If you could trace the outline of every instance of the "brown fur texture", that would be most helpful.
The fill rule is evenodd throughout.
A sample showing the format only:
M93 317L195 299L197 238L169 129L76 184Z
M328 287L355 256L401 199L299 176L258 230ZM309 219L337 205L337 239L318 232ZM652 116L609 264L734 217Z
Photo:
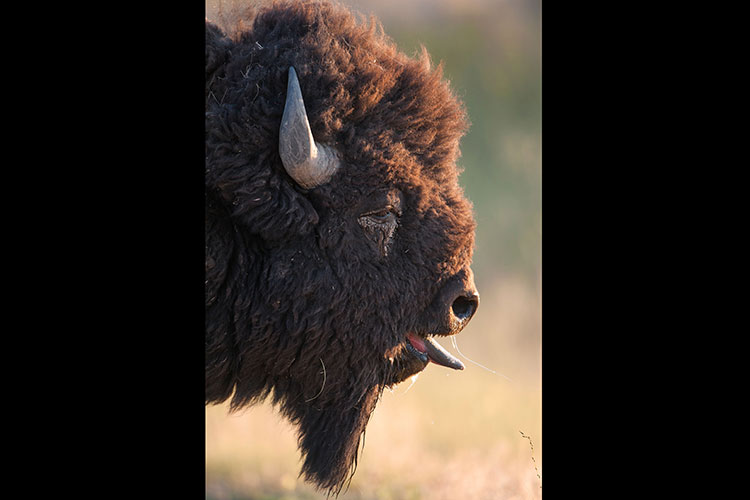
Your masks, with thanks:
M433 68L425 51L416 60L402 55L376 22L364 23L338 4L319 2L276 2L241 23L236 31L206 22L206 403L220 403L230 398L234 410L270 397L284 415L298 426L303 475L328 493L338 494L354 472L361 437L383 389L403 381L428 365L405 350L409 331L423 336L455 334L460 330L450 308L456 296L474 291L470 267L475 227L471 208L458 183L459 140L468 127L465 111L444 80L440 68ZM286 172L278 154L279 132L290 65L296 69L314 139L335 149L343 165L328 183L310 190L301 189Z

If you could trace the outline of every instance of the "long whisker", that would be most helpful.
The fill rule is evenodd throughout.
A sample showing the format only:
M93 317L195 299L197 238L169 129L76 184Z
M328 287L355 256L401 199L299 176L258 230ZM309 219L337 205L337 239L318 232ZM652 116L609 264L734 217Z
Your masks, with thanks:
M322 359L320 358L319 358L323 368L323 381L322 386L319 392L313 397L304 401L309 402L315 399L321 395L325 386L326 382L326 369Z
M419 375L419 373L416 374L410 377L411 381L411 383L408 387L404 392L403 394L406 394L412 387L416 382Z
M510 378L501 373L497 372L482 365L464 355L460 350L457 345L456 336L452 336L451 339L453 347L457 350L458 353L468 361L494 374L501 376L505 378L509 381L513 381Z

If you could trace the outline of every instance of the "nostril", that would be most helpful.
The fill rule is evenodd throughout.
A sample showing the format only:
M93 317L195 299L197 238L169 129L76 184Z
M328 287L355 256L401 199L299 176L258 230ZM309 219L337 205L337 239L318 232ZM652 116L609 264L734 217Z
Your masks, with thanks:
M453 314L460 320L463 321L472 317L476 310L478 305L478 296L473 295L471 296L460 296L453 302L452 307Z

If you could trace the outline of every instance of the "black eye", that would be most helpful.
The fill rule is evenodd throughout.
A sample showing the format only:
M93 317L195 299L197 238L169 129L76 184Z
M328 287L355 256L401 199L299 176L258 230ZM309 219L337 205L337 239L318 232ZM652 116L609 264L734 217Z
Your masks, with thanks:
M365 213L360 217L360 221L365 220L372 224L382 225L381 224L387 225L396 224L397 215L391 207L387 207L371 212Z
M377 221L386 221L392 217L393 213L388 209L383 209L378 211L370 213L367 216Z
M398 225L398 219L399 215L391 205L390 206L362 214L358 219L359 224L362 228L367 236L372 242L376 244L380 252L383 257L387 256L390 248L395 231Z

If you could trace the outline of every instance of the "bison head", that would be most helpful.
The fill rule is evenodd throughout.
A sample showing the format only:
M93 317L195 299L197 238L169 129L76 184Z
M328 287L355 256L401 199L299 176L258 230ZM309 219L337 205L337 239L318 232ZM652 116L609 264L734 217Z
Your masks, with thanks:
M232 409L270 398L299 429L299 446L304 458L302 473L320 487L337 494L353 472L362 433L383 389L403 381L433 363L460 370L464 366L437 343L434 338L459 333L476 311L479 301L470 267L475 227L471 208L458 183L459 140L468 126L463 108L425 52L413 60L398 52L376 23L363 24L340 6L323 3L278 3L243 22L244 28L229 36L209 21L206 30L206 402L217 403L231 398Z

